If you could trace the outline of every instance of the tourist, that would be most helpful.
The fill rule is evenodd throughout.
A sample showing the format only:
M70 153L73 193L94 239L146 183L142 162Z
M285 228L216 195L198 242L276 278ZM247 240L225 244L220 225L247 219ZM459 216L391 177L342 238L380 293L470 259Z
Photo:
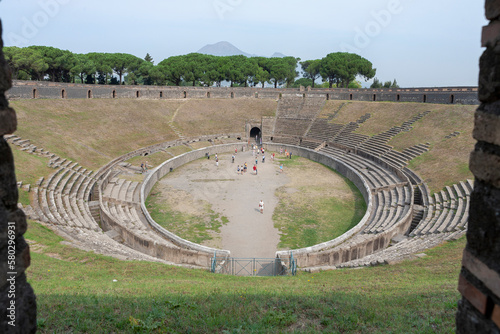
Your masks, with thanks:
M283 149L284 148L280 147L280 155L284 154L283 153Z
M240 167L238 164L237 169L237 173L239 176L240 172Z
M247 164L245 161L244 167L244 171L246 174L247 170Z
M238 151L236 146L235 149L235 155L237 155L237 151Z
M292 159L292 152L289 153L289 158Z
M258 166L254 165L253 170L254 170L254 174L257 175L257 167Z
M262 161L264 164L265 160L265 155L263 155L262 157Z
M219 161L217 157L216 156L215 162L216 160L216 165L218 168L219 164Z
M263 214L264 207L264 203L262 199L259 203L259 209L261 214Z
M274 161L275 157L275 153L273 153L272 156L272 161Z
M283 171L283 164L280 164L280 168L279 166L280 170L280 173L284 172Z
M144 163L141 163L141 173L144 173L145 169L144 171Z
M256 157L255 161L255 165L259 164L258 163L258 159Z
M232 163L234 163L235 157L233 153L232 158Z

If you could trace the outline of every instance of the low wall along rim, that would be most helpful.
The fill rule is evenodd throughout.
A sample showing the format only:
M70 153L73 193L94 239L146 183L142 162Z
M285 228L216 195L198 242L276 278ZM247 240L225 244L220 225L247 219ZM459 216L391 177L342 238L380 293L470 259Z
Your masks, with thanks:
M187 99L192 98L203 99L207 98L224 99L250 98L271 99L280 99L284 96L311 98L321 98L327 100L369 101L382 102L403 102L451 104L479 105L478 87L434 87L389 89L383 88L379 89L363 88L359 89L337 88L275 88L239 87L217 87L137 86L60 83L41 81L25 81L15 80L7 95L10 100L23 99L114 99L118 98L141 99Z

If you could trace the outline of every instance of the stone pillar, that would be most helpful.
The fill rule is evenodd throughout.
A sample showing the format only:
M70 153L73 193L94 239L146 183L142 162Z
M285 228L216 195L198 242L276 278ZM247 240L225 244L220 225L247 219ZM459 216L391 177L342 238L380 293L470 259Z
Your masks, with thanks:
M475 177L475 184L471 199L467 237L467 244L463 257L458 289L463 296L459 303L456 318L457 333L500 333L500 0L486 0L485 12L490 24L483 28L482 39L482 46L487 47L480 59L479 98L481 104L475 115L475 126L473 135L477 142L475 148L470 157L470 168Z
M13 156L10 148L3 136L12 133L16 130L17 124L15 112L9 106L4 94L11 86L11 80L10 71L2 53L3 43L1 39L2 29L0 21L0 333L36 333L36 298L31 287L27 282L25 272L30 263L29 247L25 241L23 236L27 228L25 213L17 207L18 193L14 168Z

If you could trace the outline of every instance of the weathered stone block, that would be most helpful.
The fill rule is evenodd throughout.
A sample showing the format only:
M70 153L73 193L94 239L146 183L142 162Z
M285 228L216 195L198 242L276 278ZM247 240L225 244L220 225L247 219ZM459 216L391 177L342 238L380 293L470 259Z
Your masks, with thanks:
M474 273L474 276L481 280L485 286L489 289L496 295L500 297L500 274L491 269L481 261L475 257L466 250L464 250L462 264L469 272Z
M500 146L500 103L497 102L493 105L482 106L476 111L475 118L475 126L473 132L473 136L477 141L482 141Z
M1 104L0 106L0 136L8 134L11 134L16 131L17 127L17 120L16 115L14 110L10 108L2 109Z
M5 205L6 209L11 210L17 207L18 192L17 188L15 175L14 168L13 156L10 148L6 141L0 136L0 201Z
M458 302L458 311L456 317L456 333L459 334L484 333L494 334L498 334L500 332L498 330L494 330L490 327L490 323L486 321L486 319L473 305L464 298Z
M477 179L490 183L495 187L500 188L500 169L494 166L500 166L500 156L495 155L488 152L479 151L475 151L471 153L470 160L470 169Z
M485 14L487 19L489 20L493 20L499 17L500 15L500 0L486 0L485 3Z
M500 273L500 262L494 254L500 254L500 189L492 187L482 181L476 180L474 190L471 197L469 216L469 221L467 233L467 239L468 243L467 248L469 252L485 264L491 269Z
M500 22L498 21L493 21L488 25L483 27L482 32L481 45L484 47L494 47L498 42L500 38Z
M495 323L498 328L500 328L500 307L499 305L495 305L493 310L492 315L491 317L493 322Z
M480 59L480 71L479 80L478 97L480 101L485 103L494 102L500 99L500 56L498 52L493 48L487 48L483 54Z
M487 296L475 287L469 282L460 274L459 280L459 284L458 289L462 296L466 298L482 315L486 314L487 306Z

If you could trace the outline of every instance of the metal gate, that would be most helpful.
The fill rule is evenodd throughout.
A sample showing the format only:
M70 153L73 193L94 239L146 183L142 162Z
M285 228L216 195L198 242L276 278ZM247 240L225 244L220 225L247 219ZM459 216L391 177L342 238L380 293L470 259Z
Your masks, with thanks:
M271 258L236 258L220 257L218 258L215 256L211 258L211 272L216 273L226 274L240 276L273 276L296 275L296 261L292 255L289 259Z

